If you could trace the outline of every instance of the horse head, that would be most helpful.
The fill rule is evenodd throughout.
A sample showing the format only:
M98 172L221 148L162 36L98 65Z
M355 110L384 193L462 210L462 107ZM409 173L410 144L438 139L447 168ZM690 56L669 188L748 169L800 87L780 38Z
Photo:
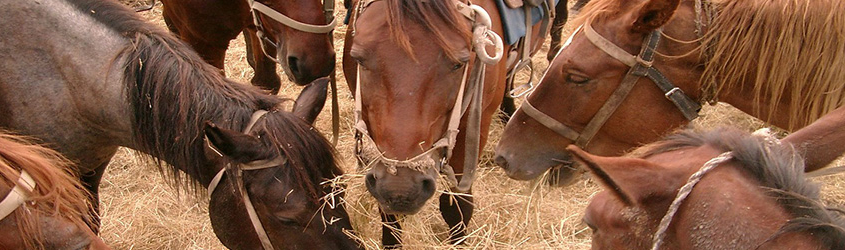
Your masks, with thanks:
M806 181L803 174L803 161L790 146L774 144L767 139L732 130L719 129L707 132L684 132L638 150L632 154L638 158L594 156L575 146L568 146L576 161L582 162L606 189L593 197L584 214L584 222L593 230L592 239L593 249L770 249L834 249L845 241L845 231L841 231L842 217L820 205L817 186ZM802 222L797 217L808 219Z
M636 146L656 140L665 133L685 124L696 115L700 93L698 86L701 68L696 66L701 59L698 53L691 53L697 44L678 42L696 39L692 2L684 2L679 9L679 0L620 1L610 0L590 2L576 23L582 25L571 36L549 67L541 82L508 123L497 146L495 161L513 179L526 180L536 178L550 169L556 170L554 178L561 184L569 183L581 170L574 165L566 146L575 144L590 152L600 155L619 155ZM651 79L652 75L660 75L662 80ZM658 39L664 35L673 39ZM683 106L680 113L678 105Z
M363 162L369 169L366 175L366 186L379 202L384 212L413 214L434 194L441 169L445 164L447 136L458 131L449 132L450 114L461 111L461 107L455 105L455 101L464 97L459 95L470 64L474 60L469 38L471 28L469 20L457 12L456 1L448 0L426 1L398 0L358 1L344 52L344 68L351 89L358 88L356 96L362 122L358 126L364 136L358 150ZM461 169L457 165L454 171L460 173Z

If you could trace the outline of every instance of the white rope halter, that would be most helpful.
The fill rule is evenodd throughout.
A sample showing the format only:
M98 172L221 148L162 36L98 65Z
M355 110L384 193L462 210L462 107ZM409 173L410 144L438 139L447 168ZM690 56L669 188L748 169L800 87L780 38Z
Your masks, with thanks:
M36 186L35 182L27 172L22 170L19 178L16 182L15 186L0 203L0 220L4 219L20 206L24 204L27 199L27 192L32 192Z
M274 248L264 228L259 219L243 182L243 171L248 170L254 170L265 169L284 165L287 160L283 155L276 158L267 160L261 160L235 165L235 177L238 190L241 195L243 202L251 223L258 236L264 249L272 250ZM230 164L218 171L208 186L208 195L211 196L228 168L233 168ZM269 112L265 110L259 110L254 112L250 120L243 133L248 134L259 119ZM222 157L222 154L212 145L208 143L209 147Z

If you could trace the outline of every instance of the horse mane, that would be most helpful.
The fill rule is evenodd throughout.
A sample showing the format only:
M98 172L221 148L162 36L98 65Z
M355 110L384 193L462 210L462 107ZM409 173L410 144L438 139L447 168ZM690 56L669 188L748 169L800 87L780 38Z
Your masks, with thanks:
M836 0L779 0L773 1L751 0L712 0L705 6L711 6L714 16L701 40L699 51L705 59L704 72L700 80L702 94L701 101L715 102L719 92L745 85L753 91L755 102L767 98L773 103L766 111L758 108L754 112L773 117L779 108L777 104L783 99L790 104L786 113L789 118L788 130L802 127L845 103L845 71L837 68L845 64L845 22L845 2ZM573 22L578 26L592 20L600 20L634 7L632 1L614 0L596 0L590 2Z
M441 20L450 28L455 30L465 38L468 46L470 42L471 33L469 29L460 29L465 26L459 21L464 16L457 11L455 0L384 0L388 6L387 21L389 25L390 35L391 39L395 42L416 61L405 26L406 19L421 25L425 30L434 34L435 41L445 52L450 59L457 61L458 57L448 43L445 34L437 21Z
M27 249L43 249L42 234L40 217L46 216L64 219L73 223L80 228L90 228L92 207L89 202L89 195L74 175L74 166L70 161L55 151L32 143L32 139L27 137L9 134L5 131L0 131L0 175L2 184L12 187L16 186L22 170L27 172L32 178L36 184L35 190L27 193L28 199L24 209L17 209L14 214L17 219L18 232L22 236Z
M264 118L266 131L282 130L287 132L274 135L275 144L287 145L284 150L291 163L296 166L285 171L302 172L298 176L310 176L302 181L301 185L318 185L320 181L304 183L323 171L339 173L335 161L334 151L311 125L287 112L276 112L285 99L263 93L253 86L242 84L226 79L218 69L208 64L188 46L168 32L145 22L132 11L115 1L71 0L84 13L89 13L131 42L114 58L114 63L122 63L127 99L134 115L132 121L134 142L139 150L150 155L139 155L154 162L164 174L165 162L171 165L169 175L175 184L192 189L197 194L206 188L199 183L198 177L202 169L206 168L204 159L205 151L204 131L205 121L210 121L222 127L238 130L244 127L255 110L275 111ZM325 162L319 160L330 159Z
M705 132L697 131L690 129L668 136L664 140L647 145L633 152L632 156L644 158L653 155L685 148L696 147L707 145L724 152L732 151L736 165L758 181L769 196L776 200L789 213L795 217L787 222L777 233L768 239L772 240L782 234L792 232L805 232L810 233L814 236L824 245L830 247L845 245L845 219L841 210L828 208L819 201L819 187L817 183L810 182L804 175L804 160L792 146L787 144L774 144L766 138L759 136L752 136L745 132L724 127Z

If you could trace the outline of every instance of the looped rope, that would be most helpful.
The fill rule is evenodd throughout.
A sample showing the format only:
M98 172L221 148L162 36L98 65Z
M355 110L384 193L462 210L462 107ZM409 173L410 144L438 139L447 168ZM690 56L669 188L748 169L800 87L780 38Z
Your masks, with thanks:
M23 204L26 201L28 192L32 192L36 186L36 183L26 171L21 170L19 179L15 182L16 184L15 186L0 203L0 220L2 220Z
M660 222L657 230L653 238L653 243L652 250L658 250L663 242L666 232L674 216L683 202L691 192L693 188L701 179L708 172L721 164L730 160L733 158L733 153L729 151L730 152L725 152L716 157L709 160L697 172L690 176L686 184L682 186L666 213Z

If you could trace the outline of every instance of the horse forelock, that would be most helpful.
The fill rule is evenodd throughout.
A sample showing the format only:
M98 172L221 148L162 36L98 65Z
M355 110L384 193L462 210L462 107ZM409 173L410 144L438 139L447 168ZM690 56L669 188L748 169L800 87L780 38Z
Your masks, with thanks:
M462 23L463 16L458 11L454 0L428 0L424 1L416 0L384 0L388 6L387 19L389 26L391 39L396 43L413 58L415 58L414 50L411 46L405 23L410 21L420 25L427 31L432 33L436 42L444 51L449 58L453 60L457 60L456 51L450 47L445 31L451 30L456 32L465 38L465 43L469 46L471 33L468 26ZM446 24L446 27L442 27L441 22Z
M664 140L647 145L633 152L632 156L644 158L665 152L703 146L707 145L724 152L732 151L734 159L739 167L760 183L761 187L789 213L796 218L791 220L776 235L784 233L800 231L810 231L824 244L831 246L845 244L845 221L838 210L825 207L819 200L819 184L808 181L804 174L804 160L790 144L771 144L764 138L729 128L719 128L706 132L687 130L668 136Z
M18 208L15 212L19 232L27 249L43 249L41 225L40 216L49 216L69 221L79 228L90 228L92 206L89 204L88 194L75 177L72 163L58 152L32 143L33 139L12 135L5 131L0 131L0 175L3 183L11 188L15 186L20 176L21 171L26 171L36 184L35 189L27 194L27 211Z
M791 107L787 112L789 119L788 129L800 128L845 103L845 71L838 68L845 63L845 16L845 2L834 0L786 0L770 1L723 0L712 3L717 15L702 40L702 53L706 60L704 73L701 80L702 92L706 95L703 100L715 100L723 90L744 85L753 89L755 101L770 97L773 104L766 110L755 110L770 117L777 115L778 102L785 99Z

